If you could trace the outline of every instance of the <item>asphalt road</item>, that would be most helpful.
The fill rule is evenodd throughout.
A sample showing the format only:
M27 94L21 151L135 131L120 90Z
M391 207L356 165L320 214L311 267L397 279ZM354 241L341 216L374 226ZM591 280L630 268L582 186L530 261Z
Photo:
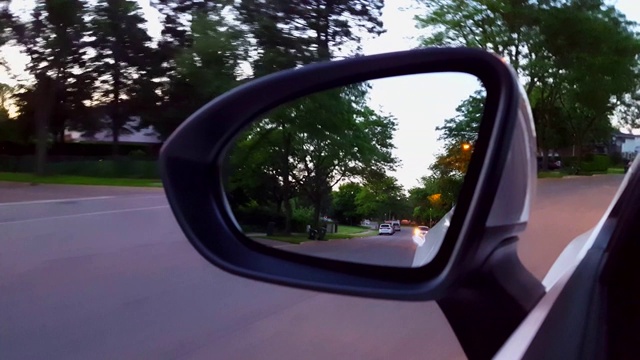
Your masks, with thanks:
M463 359L464 355L436 303L405 303L323 294L264 284L227 274L209 265L188 245L174 219L160 190L140 189L18 185L0 183L0 224L0 359L415 359ZM562 249L572 238L591 228L608 206L622 177L612 175L569 179L551 179L540 181L531 216L531 223L520 243L519 253L524 263L537 277L542 278Z
M396 232L392 235L378 235L367 237L340 240L320 241L309 241L299 244L279 244L270 240L269 245L287 251L301 253L318 257L361 263L379 265L411 268L412 266L417 245L413 242L411 228L405 228Z

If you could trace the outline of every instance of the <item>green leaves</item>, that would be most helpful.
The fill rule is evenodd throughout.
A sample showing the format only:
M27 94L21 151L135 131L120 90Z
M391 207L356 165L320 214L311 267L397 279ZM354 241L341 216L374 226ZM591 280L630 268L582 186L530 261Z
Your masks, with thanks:
M246 47L245 34L240 30L232 26L224 19L222 13L213 15L202 13L196 13L192 23L193 45L180 54L176 60L179 74L192 86L195 93L190 95L199 97L203 102L216 97L236 86L240 61L246 57Z
M406 202L403 188L394 177L385 175L379 177L374 181L366 182L356 197L357 210L360 215L366 218L381 219L402 218L403 212L403 206Z
M233 182L260 188L264 182L249 185L243 178L262 178L249 174L254 170L273 178L279 186L273 200L281 199L285 202L297 195L307 200L318 215L329 210L332 189L343 181L363 180L375 170L391 169L396 160L391 154L393 147L392 141L396 123L394 118L373 111L366 104L368 86L364 84L314 94L282 106L268 114L245 133L232 153L232 163L239 165L239 172L232 174Z
M481 120L484 110L485 99L486 95L484 89L477 91L470 97L462 102L456 109L458 114L455 118L446 119L442 127L436 127L436 130L441 132L439 140L444 141L446 147L453 148L459 148L463 143L474 144L477 138Z
M349 182L339 186L338 191L334 191L332 195L332 209L333 217L342 223L346 223L352 225L360 222L362 218L361 212L359 211L357 203L357 197L362 190L363 192L363 186L354 182Z
M579 150L609 137L611 133L610 119L616 106L623 104L630 107L629 102L618 101L636 90L638 82L638 56L640 52L638 35L633 31L635 23L629 21L613 7L599 0L587 1L568 0L548 1L516 0L442 0L424 1L427 13L416 18L418 27L429 29L429 35L423 39L423 46L442 45L460 45L480 48L502 55L518 71L531 101L538 138L538 147L546 154L547 150L572 144L578 146ZM465 122L472 118L472 109L458 109L469 116L449 121L442 129L444 138L450 138L454 129L468 126Z

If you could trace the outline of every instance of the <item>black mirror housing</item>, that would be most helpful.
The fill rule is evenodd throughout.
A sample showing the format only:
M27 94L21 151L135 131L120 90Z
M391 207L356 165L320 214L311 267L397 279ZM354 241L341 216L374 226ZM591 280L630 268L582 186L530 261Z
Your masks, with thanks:
M160 164L164 188L172 210L189 241L202 256L213 264L231 273L258 280L301 288L350 295L403 300L429 300L441 298L452 283L482 264L493 250L481 242L512 144L524 95L514 70L499 57L481 50L462 48L430 48L358 57L338 61L318 63L269 75L242 85L208 103L186 120L165 143L161 151ZM358 82L388 77L434 72L460 72L476 76L484 85L487 95L478 138L450 226L440 250L432 262L418 268L397 268L346 262L284 252L252 241L243 234L230 210L223 186L224 156L238 134L261 115L278 106L306 95Z

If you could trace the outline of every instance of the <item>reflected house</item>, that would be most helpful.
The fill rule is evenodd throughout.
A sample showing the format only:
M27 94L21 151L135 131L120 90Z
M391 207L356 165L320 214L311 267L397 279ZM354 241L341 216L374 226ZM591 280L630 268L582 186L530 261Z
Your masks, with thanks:
M585 145L583 153L607 155L619 154L626 159L630 159L636 156L640 150L640 135L638 135L616 131L611 136L609 143L605 142L597 142ZM578 151L575 146L566 147L557 149L550 149L547 154L550 161L553 160L573 157L577 155ZM537 154L540 160L543 154L543 153L540 149Z
M617 132L612 137L612 141L608 151L611 153L616 153L621 154L623 158L627 159L631 159L635 157L640 151L640 135Z

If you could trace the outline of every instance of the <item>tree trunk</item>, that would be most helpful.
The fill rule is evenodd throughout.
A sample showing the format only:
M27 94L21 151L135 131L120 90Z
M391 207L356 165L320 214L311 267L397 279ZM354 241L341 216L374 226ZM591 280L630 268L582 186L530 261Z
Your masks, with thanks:
M113 99L113 107L111 112L112 142L112 153L114 158L117 159L119 155L119 138L120 128L122 124L120 123L122 115L120 107L121 80L121 75L119 67L118 52L114 51L115 57L113 73L113 89L112 93Z
M119 115L116 111L116 114L113 115L112 120L112 153L113 157L117 159L119 156L119 132L120 128L119 123Z
M291 199L288 199L284 201L285 218L285 223L284 234L286 235L290 235L292 230L292 222L293 212L291 204Z
M582 139L579 135L575 140L575 149L576 147L575 154L575 161L578 171L582 172L581 167L582 167L583 157L583 143Z
M46 156L48 141L48 127L55 99L55 93L54 80L45 74L40 74L38 80L37 89L34 94L35 96L35 101L38 105L35 111L34 117L36 128L36 153L35 176L45 176L45 170Z
M321 224L320 218L321 212L322 203L321 200L316 199L313 203L314 209L314 217L312 227L316 228L314 229L319 229Z
M283 186L282 186L285 215L285 223L284 234L287 235L291 234L293 212L291 204L291 182L289 176L289 159L291 143L290 134L284 133L284 139L282 159L282 164L281 174ZM282 124L282 130L285 131L286 124Z
M541 167L543 171L545 171L549 169L548 164L549 166L549 158L548 154L550 149L542 148L542 162Z
M329 40L329 21L330 23L329 14L333 14L333 5L331 2L327 2L323 10L320 6L317 10L316 19L317 23L316 38L316 42L318 54L318 60L330 60L331 56Z
M45 175L45 167L47 147L47 137L48 129L47 124L48 116L44 107L40 107L36 112L35 116L36 126L36 147L35 162L36 160L35 169L35 175L39 177Z

